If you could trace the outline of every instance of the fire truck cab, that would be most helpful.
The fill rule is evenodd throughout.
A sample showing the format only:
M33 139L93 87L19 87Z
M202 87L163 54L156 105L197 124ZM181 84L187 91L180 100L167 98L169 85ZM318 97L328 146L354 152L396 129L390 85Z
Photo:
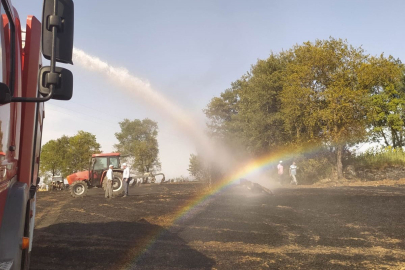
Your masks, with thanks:
M16 10L12 5L10 0L1 0L0 7L0 269L29 269L29 257L32 246L35 213L36 187L39 181L38 173L39 169L40 152L44 114L44 103L50 99L68 100L72 97L73 81L73 75L69 70L57 67L55 62L72 63L73 43L73 0L44 0L42 23L33 16L27 16L25 40L22 39L21 21ZM42 66L41 50L43 56L50 61L50 66Z

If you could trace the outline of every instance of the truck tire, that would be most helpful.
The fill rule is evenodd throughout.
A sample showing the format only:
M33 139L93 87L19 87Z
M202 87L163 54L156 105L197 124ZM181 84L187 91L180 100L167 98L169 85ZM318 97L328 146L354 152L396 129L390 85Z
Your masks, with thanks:
M84 181L77 181L70 185L70 192L73 197L81 197L86 196L88 190L88 186L86 182Z
M121 172L113 172L113 196L118 196L123 194L124 192L124 188L122 174ZM106 185L107 177L105 176L103 180L103 184L102 185L104 190L106 189Z

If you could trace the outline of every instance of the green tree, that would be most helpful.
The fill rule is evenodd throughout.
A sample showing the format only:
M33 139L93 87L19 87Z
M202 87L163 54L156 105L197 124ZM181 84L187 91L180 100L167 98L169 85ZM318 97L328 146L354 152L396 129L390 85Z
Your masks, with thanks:
M390 56L372 57L364 53L362 48L355 48L343 40L331 38L327 40L318 40L295 46L289 50L276 54L272 54L265 60L260 60L245 74L218 97L213 98L204 111L209 121L207 125L211 135L222 140L227 145L234 149L239 147L247 157L257 156L280 149L293 149L299 153L308 146L322 149L334 156L338 178L342 178L342 159L347 147L372 138L376 141L383 139L386 145L402 148L405 144L405 88L404 67L400 61Z
M41 175L43 176L47 173L53 174L51 176L59 175L66 176L66 161L67 155L69 151L69 136L63 136L55 140L49 140L46 144L42 146L41 153L41 158L40 167Z
M136 119L132 121L126 119L119 123L122 132L114 133L119 142L115 147L122 155L129 155L133 161L133 167L137 169L141 173L150 172L154 170L156 171L160 170L160 164L158 156L159 152L157 137L158 133L158 123L147 118L143 120Z
M288 133L285 132L283 124L284 122L282 117L280 95L283 89L283 82L286 66L290 59L290 55L283 52L279 54L272 54L265 60L259 60L245 77L245 83L241 85L239 108L239 120L242 124L243 130L244 143L247 147L249 153L256 155L260 155L284 146L289 140Z
M100 144L97 143L95 135L80 130L75 136L69 137L64 135L60 138L48 142L42 146L41 153L40 171L43 176L47 173L52 174L52 176L59 175L59 174L65 177L70 174L74 173L78 171L87 170L89 165L89 159L93 153L100 153Z
M210 186L215 182L219 180L220 180L223 175L222 171L221 170L218 165L213 162L210 162L204 161L202 157L198 155L191 154L189 160L189 167L188 172L189 170L190 175L194 176L197 180L201 181L205 181Z
M46 144L42 146L41 155L40 169L42 176L43 174L44 177L45 173L50 172L53 176L58 175L61 173L63 166L63 161L60 156L59 154L61 149L58 147L58 143L57 140L51 140L46 143Z
M204 112L209 119L210 120L207 125L209 129L210 135L217 138L229 138L229 135L234 134L235 130L235 126L236 118L238 114L239 96L240 85L243 81L238 81L232 84L232 88L226 90L220 94L220 97L214 97L207 106Z
M100 144L96 141L96 136L88 132L83 131L79 131L76 135L69 138L69 150L66 156L65 162L66 161L65 165L63 172L67 175L79 171L88 170L89 166L89 162L91 155L96 153L100 153L100 148L101 148Z
M211 100L204 111L209 121L207 125L211 135L223 139L224 143L233 148L242 148L242 152L255 155L259 155L284 145L289 141L288 136L284 129L282 116L280 112L281 108L280 94L283 89L283 77L287 62L288 63L290 55L286 53L276 54L272 53L268 59L264 60L260 60L252 67L250 71L232 84L232 87Z
M203 180L205 176L204 170L204 166L202 161L197 155L191 154L189 160L189 167L188 172L189 170L190 175L194 176L197 180Z
M404 130L405 106L404 67L401 61L390 56L387 59L383 54L378 57L370 57L369 60L370 65L366 66L367 70L363 79L364 83L369 89L371 94L370 99L370 108L368 117L373 139L378 141L382 138L386 146L391 146L395 148L400 148L405 146L405 128Z
M294 59L287 66L283 91L281 95L282 109L285 126L295 137L295 141L300 144L313 143L330 145L336 149L336 162L337 174L339 179L343 177L342 158L343 148L349 143L355 143L364 139L366 135L366 117L368 108L366 103L369 92L365 85L360 83L366 63L367 57L364 53L362 48L354 48L345 41L331 38L327 40L318 40L314 43L307 42L300 46L295 46L291 51Z

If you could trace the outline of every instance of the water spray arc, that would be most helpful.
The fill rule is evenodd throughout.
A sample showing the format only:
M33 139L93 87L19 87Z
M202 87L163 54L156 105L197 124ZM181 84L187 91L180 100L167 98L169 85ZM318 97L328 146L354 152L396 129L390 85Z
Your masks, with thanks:
M167 97L152 88L149 82L147 82L133 75L125 68L112 66L98 58L90 55L79 49L74 48L73 55L73 60L75 64L87 70L95 72L114 82L118 85L118 90L124 91L130 96L140 99L154 110L158 110L163 116L169 118L174 127L177 128L189 136L197 147L205 150L205 154L207 158L218 158L218 149L214 149L213 145L206 136L204 130L196 123L195 119L191 118L189 113L181 108ZM227 156L223 152L222 156Z

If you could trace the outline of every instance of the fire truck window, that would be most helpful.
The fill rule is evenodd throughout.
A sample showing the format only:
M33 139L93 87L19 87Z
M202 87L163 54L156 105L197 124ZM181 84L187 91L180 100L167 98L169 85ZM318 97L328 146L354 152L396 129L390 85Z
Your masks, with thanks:
M5 162L8 145L9 134L10 114L10 104L0 105L0 182L2 178L5 171L1 163ZM1 59L0 68L0 82L6 82L5 77L6 79L6 53L5 46L4 29L8 30L6 28L0 27L0 61ZM7 20L7 16L3 7L3 3L0 6L0 25L2 26L4 20Z
M119 168L119 159L116 157L110 157L110 165L111 163L114 167L115 168Z
M103 170L107 169L107 157L100 157L95 159L94 170Z
M15 63L14 49L12 44L14 44L15 40L15 26L12 19L7 7L5 8L3 4L4 1L1 1L0 20L1 25L0 26L0 56L1 60L0 71L0 82L7 83L5 84L10 84L11 80L14 75L14 71L13 67ZM13 95L14 89L13 85L9 85L10 90Z
M9 80L7 80L7 76L11 76L11 74L7 74L7 66L11 67L10 59L7 59L6 55L10 52L10 48L6 49L6 43L10 45L11 47L11 42L10 37L11 33L10 24L13 21L9 18L3 5L3 1L1 1L0 14L1 14L0 19L0 28L1 26L0 33L0 57L1 61L0 70L0 82L7 83L9 83Z

